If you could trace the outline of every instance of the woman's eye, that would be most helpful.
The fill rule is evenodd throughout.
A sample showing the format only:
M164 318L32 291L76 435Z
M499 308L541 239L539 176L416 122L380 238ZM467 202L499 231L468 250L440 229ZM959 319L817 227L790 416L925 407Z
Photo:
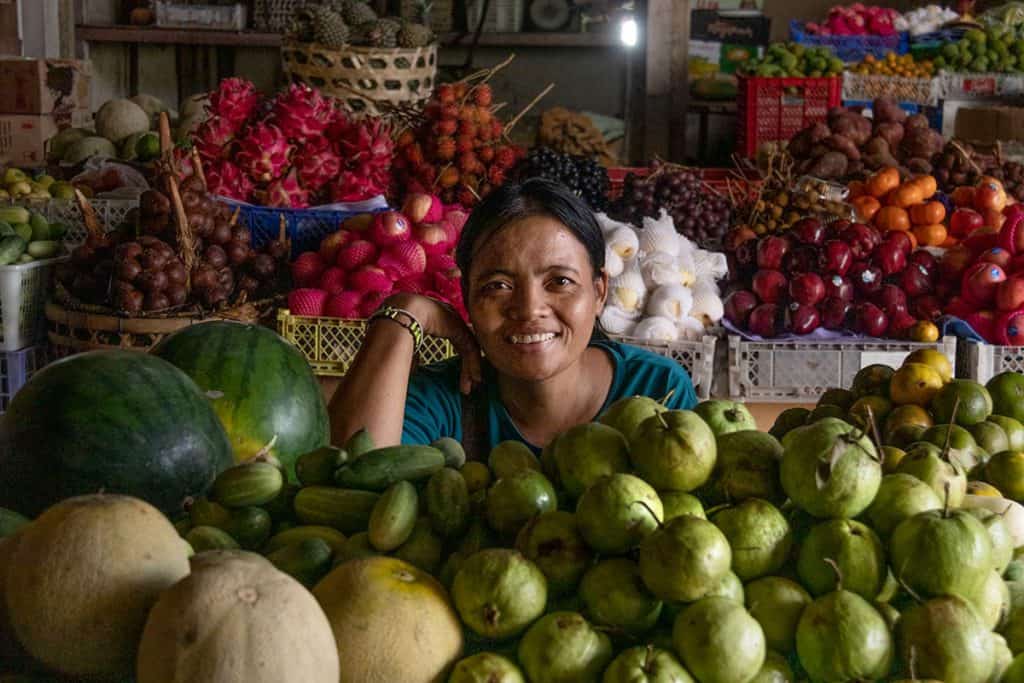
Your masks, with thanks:
M551 281L555 286L560 287L565 287L569 286L574 283L571 279L563 276L555 276Z
M496 291L507 288L507 283L500 281L493 281L487 283L483 285L482 290L488 292L492 291Z

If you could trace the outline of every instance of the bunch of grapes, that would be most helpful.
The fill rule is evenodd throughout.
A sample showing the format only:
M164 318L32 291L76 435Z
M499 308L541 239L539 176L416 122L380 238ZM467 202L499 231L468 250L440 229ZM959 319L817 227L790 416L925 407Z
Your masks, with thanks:
M732 209L728 198L709 191L695 173L682 167L654 162L648 176L640 176L631 173L626 176L621 197L612 204L611 213L613 218L640 226L644 217L656 218L663 209L672 217L677 231L703 247L717 247L725 233L729 228L732 216Z
M526 159L521 162L516 172L520 179L541 177L562 183L579 196L595 211L603 211L607 208L609 183L607 171L593 158L562 153L548 147L539 147L531 150Z

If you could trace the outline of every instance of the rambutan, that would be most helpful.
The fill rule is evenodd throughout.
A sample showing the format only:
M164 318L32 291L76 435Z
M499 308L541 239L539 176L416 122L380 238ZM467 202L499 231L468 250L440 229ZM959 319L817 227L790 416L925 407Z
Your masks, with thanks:
M455 140L450 137L441 137L436 140L435 145L435 154L438 159L445 161L449 161L454 159L457 150Z
M458 130L458 123L456 119L441 119L433 125L434 132L438 137L449 136L454 136Z
M481 84L474 89L473 94L473 99L476 104L481 107L489 107L491 104L493 95L490 86L486 84Z
M449 189L458 184L460 176L459 170L453 166L449 166L442 170L437 181L442 188Z
M436 100L442 104L454 104L456 100L455 88L450 84L441 84L437 89L435 94Z
M495 155L494 149L491 145L486 145L477 150L476 154L480 161L488 165L493 160Z
M475 154L471 151L468 151L460 155L458 162L459 169L465 173L473 173L477 171L480 163Z

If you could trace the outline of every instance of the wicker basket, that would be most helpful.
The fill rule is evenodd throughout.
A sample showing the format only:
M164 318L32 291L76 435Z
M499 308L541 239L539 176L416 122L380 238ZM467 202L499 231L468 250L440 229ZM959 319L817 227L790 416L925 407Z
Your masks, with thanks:
M316 44L285 41L281 51L285 75L292 81L303 83L339 99L351 112L378 115L388 113L382 110L388 105L419 104L425 103L433 92L437 69L437 45L418 48L385 48L350 47L340 50L328 49Z
M254 28L258 31L283 34L289 29L291 21L297 11L306 4L306 0L254 0L253 9L253 20Z

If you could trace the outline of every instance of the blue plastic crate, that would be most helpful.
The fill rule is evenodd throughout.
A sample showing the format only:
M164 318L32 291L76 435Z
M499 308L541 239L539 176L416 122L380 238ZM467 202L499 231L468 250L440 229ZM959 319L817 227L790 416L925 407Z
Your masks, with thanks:
M46 364L48 359L45 345L29 347L20 350L0 352L0 414L5 413L12 398L25 384L32 375Z
M925 115L929 122L930 127L939 131L942 131L943 114L943 110L942 106L930 106L907 102L898 102L899 106L910 115L914 115L920 113ZM843 106L847 108L860 109L867 111L872 110L873 102L865 100L843 100Z
M909 50L917 59L928 58L937 56L943 46L948 43L955 43L962 39L967 29L963 28L948 28L937 31L909 37Z
M293 209L261 207L237 202L227 202L240 208L239 223L248 227L252 236L252 243L255 248L260 248L278 237L282 218L284 216L288 236L292 242L292 258L305 251L317 250L323 238L339 229L344 221L354 216L366 213L375 213L389 208L382 202L365 202L348 209Z
M899 32L891 36L821 36L806 32L803 21L792 19L789 25L791 40L802 45L816 47L828 47L841 59L847 63L863 61L864 57L869 54L881 58L892 51L901 56L909 51L909 35L905 32Z

